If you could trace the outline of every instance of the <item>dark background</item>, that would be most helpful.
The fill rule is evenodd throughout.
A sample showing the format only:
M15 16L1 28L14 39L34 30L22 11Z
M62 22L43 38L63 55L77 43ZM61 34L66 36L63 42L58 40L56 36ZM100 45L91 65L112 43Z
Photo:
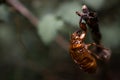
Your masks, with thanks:
M0 0L0 80L120 80L120 25L120 0L87 0L83 1L79 0L5 0ZM95 74L89 74L85 73L79 69L79 67L74 63L69 54L69 46L70 36L73 32L79 28L78 26L79 18L75 13L75 11L81 11L81 7L84 2L87 6L88 6L90 10L96 11L98 15L100 28L102 36L102 44L111 49L112 53L110 61L107 63L102 64L99 68L99 72ZM87 44L92 42L90 33L88 32L86 40ZM30 12L26 12L27 9ZM13 6L16 5L18 6Z

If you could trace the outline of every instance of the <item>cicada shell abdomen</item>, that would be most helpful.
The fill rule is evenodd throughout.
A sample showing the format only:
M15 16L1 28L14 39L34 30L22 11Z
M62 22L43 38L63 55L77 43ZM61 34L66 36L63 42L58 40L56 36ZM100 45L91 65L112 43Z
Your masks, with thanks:
M71 37L70 48L70 54L75 63L79 65L80 69L86 72L90 73L94 73L96 71L97 67L96 59L92 56L90 51L86 48L86 44L83 42L86 34L87 33L83 31L82 33L79 29L79 31L74 32Z

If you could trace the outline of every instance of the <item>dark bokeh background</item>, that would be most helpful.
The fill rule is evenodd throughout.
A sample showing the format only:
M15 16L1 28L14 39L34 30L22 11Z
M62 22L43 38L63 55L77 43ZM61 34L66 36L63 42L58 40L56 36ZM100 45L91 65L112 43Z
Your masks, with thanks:
M86 1L78 0L10 0L6 0L6 2L7 3L3 3L5 0L0 0L0 80L120 80L120 34L120 4L120 0L84 0ZM92 10L97 12L99 20L100 29L103 37L102 38L103 45L110 48L112 52L111 60L107 63L103 64L99 68L99 72L96 74L89 74L85 73L79 69L79 67L74 63L69 54L68 46L69 46L70 35L76 30L80 27L78 27L79 18L75 13L75 11L81 11L81 7L84 2L91 10ZM86 41L91 44L91 37L89 32ZM25 13L24 8L30 12L29 16L26 16L29 14L23 14L22 14L20 10L21 10ZM25 7L21 7L21 5L13 6L15 4L18 4L19 2ZM14 4L12 6L11 3L13 3ZM32 17L30 15L32 15L34 17L30 18ZM17 1L16 3L12 2Z

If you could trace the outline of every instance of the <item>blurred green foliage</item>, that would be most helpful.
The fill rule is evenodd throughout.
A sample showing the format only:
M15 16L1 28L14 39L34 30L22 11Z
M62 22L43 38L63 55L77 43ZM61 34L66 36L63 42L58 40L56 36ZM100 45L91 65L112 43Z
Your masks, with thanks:
M48 44L49 43L56 37L57 33L57 31L61 29L62 28L64 24L62 20L58 20L57 17L56 18L54 14L47 14L43 17L40 17L41 20L40 21L37 28L38 28L38 33L42 39L44 43Z
M6 5L2 4L0 6L0 20L4 21L8 21L9 17L9 11L10 11Z
M61 4L57 10L56 15L57 13L57 16L61 17L64 22L68 23L73 26L78 26L79 24L79 20L80 18L74 13L77 11L81 11L81 9L82 5L77 2L73 1L74 2L66 2ZM71 19L71 17L72 17L72 18Z
M98 9L102 8L103 4L104 6L105 0L83 0L85 4L86 4L95 10L100 10Z
M120 64L120 50L119 52L120 46L120 36L119 38L120 30L120 4L120 0L84 0L86 1L78 0L17 0L19 1L24 5L25 5L28 10L34 14L39 21L38 22L37 26L32 25L29 21L28 19L27 19L12 7L10 5L6 4L0 4L0 80L119 80L120 78L120 68L119 70ZM74 13L77 11L81 11L81 7L84 2L91 10L96 11L97 11L99 20L100 29L103 37L102 38L103 45L104 45L110 48L112 52L112 57L109 63L101 65L98 73L93 75L82 72L77 65L75 65L71 58L69 54L68 48L68 44L65 44L66 42L69 43L70 35L69 33L71 33L78 29L79 16L78 16ZM85 40L90 43L91 43L90 37L91 38L90 34L88 33L89 37ZM61 35L63 39L59 38Z

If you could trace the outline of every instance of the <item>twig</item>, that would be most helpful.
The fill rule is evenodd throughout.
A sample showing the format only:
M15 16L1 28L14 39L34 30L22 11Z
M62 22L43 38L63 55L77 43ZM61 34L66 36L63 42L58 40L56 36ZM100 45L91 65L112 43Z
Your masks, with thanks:
M68 51L69 43L60 35L58 35L55 40L57 43L58 44L64 49L67 51Z
M25 17L35 26L33 27L37 27L38 22L39 22L38 18L33 15L21 2L18 1L20 0L6 0L7 4L11 5L11 6L15 9ZM65 40L61 35L58 35L58 36L55 41L56 41L58 45L59 45L64 49L68 51L68 49L69 43L66 41Z
M25 6L20 2L18 1L20 0L6 0L6 2L10 5L20 13L25 17L35 26L37 26L38 20Z

